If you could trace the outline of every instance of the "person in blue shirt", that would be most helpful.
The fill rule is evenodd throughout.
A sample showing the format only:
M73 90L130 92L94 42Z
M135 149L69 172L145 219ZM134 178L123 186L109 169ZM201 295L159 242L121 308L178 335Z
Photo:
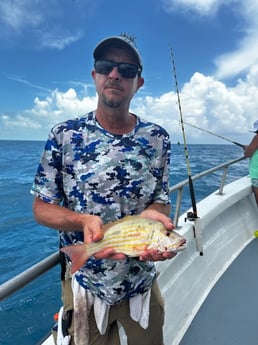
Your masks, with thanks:
M255 121L253 125L253 129L250 132L256 133L255 134L250 143L245 148L245 156L250 158L249 161L249 173L252 183L252 187L257 205L258 205L258 120L256 121Z
M98 96L97 108L87 114L55 125L51 130L40 161L32 189L35 196L33 207L35 219L41 224L59 231L61 247L77 243L99 241L103 236L103 225L130 215L138 215L162 222L169 232L175 228L170 218L169 174L170 154L170 139L166 130L160 126L145 120L134 114L129 109L131 100L144 83L142 75L142 60L133 38L126 35L107 37L97 45L94 51L94 67L92 74ZM73 310L71 320L67 328L71 344L119 345L118 321L123 327L129 344L138 345L163 345L164 304L156 281L157 275L154 262L173 258L176 253L161 253L155 250L147 250L138 258L128 257L121 253L116 253L112 247L94 255L77 271L71 276L69 257L65 257L63 267L63 319Z

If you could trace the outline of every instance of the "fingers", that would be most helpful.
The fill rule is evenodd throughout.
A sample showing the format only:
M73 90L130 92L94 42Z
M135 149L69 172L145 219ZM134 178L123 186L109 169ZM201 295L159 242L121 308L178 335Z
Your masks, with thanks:
M97 259L105 259L120 260L124 259L126 257L125 254L120 253L116 253L114 249L110 248L107 248L95 254L94 257Z
M91 215L85 219L85 224L83 228L84 238L84 242L88 243L100 241L103 237L104 233L103 228L103 222L101 218L97 216Z
M166 220L165 218L163 223L167 230L172 231L175 227L170 218L169 218Z
M150 209L145 209L140 215L141 217L146 218L147 218L159 221L164 225L167 230L171 231L175 228L172 221L169 217L162 213L156 210Z
M139 256L140 261L164 261L173 258L178 253L172 252L162 252L155 250L149 250L144 252Z

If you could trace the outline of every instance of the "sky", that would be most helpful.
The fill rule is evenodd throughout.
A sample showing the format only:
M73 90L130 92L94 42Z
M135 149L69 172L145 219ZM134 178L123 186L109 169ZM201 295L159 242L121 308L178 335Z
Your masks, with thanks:
M138 48L142 56L144 85L134 97L130 110L143 118L161 125L167 129L171 136L172 143L183 142L181 119L187 123L183 125L187 144L226 144L230 142L217 137L217 135L242 144L248 144L252 138L253 122L258 119L258 0L93 0L6 0L0 2L0 140L46 140L52 126L62 121L82 115L96 108L97 98L91 74L93 63L92 53L97 43L105 37L127 33L135 37ZM174 58L174 74L171 52ZM176 77L178 84L178 95L175 81ZM182 110L180 115L179 102Z

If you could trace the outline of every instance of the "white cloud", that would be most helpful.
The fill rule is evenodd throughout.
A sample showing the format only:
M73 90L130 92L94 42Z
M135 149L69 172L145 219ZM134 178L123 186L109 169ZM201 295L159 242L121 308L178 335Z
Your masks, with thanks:
M192 77L183 87L180 93L180 98L183 120L189 123L243 143L248 143L250 136L248 130L252 127L252 123L257 119L258 99L258 66L252 68L245 80L239 79L234 87L229 87L214 77L196 73ZM0 127L4 129L0 135L12 134L15 139L18 133L25 136L24 139L39 139L44 140L52 126L67 119L82 115L96 108L97 96L81 96L80 86L76 88L70 88L65 91L54 90L45 98L36 97L32 109L27 109L13 116L6 114L0 115ZM173 142L181 140L180 118L176 93L171 91L157 97L145 96L143 92L138 92L132 103L131 108L133 112L146 119L164 126L171 134ZM196 129L187 127L186 132L188 136L189 142L214 142L213 138ZM220 140L215 142L224 143Z
M217 11L221 5L227 5L236 1L232 0L163 0L163 5L165 10L169 12L172 11L181 11L186 13L189 14L189 11L193 13L195 13L202 16L208 16L216 14Z
M15 32L17 33L22 30L26 27L36 27L41 24L43 20L43 16L40 10L40 4L37 4L37 1L16 0L6 0L0 2L0 22L4 23Z
M34 84L25 79L19 77L13 76L9 76L8 79L13 80L20 83L24 84L33 88L38 89L44 91L51 92L51 89L40 86L41 85Z
M17 138L18 134L20 139L35 139L44 140L53 125L62 121L82 115L91 110L95 109L97 100L96 96L90 97L79 97L77 93L74 89L71 88L64 92L57 90L52 91L45 99L41 99L37 96L34 100L34 105L32 109L27 109L15 115L4 114L0 115L0 126L6 130L0 134L3 136L8 132L9 139L11 134L13 138ZM30 130L34 128L34 132Z
M76 34L72 35L68 34L65 36L57 34L58 35L51 33L45 33L44 32L43 37L41 42L43 46L53 48L60 50L62 50L67 46L68 46L82 38L82 33L78 32Z
M192 77L189 82L185 84L180 93L180 98L183 120L199 127L244 143L248 142L250 137L248 130L257 118L258 98L258 67L253 69L247 76L246 80L239 79L234 87L228 87L222 82L211 76L206 76L200 73L195 73ZM169 92L157 98L151 97L140 98L134 101L135 112L150 120L158 123L166 127L172 135L173 141L176 142L181 135L180 128L180 115L177 100L177 95L173 92ZM190 141L201 142L215 142L211 136L203 135L203 132L187 127L187 131ZM224 143L219 140L218 143Z
M75 42L81 39L83 35L80 31L76 30L73 32L68 31L66 27L59 27L60 19L63 16L62 7L58 1L54 0L48 0L47 2L36 0L6 0L0 2L0 27L9 29L9 31L2 29L0 32L0 37L5 38L5 40L8 31L11 39L14 34L16 38L24 35L29 32L30 38L34 40L34 44L30 46L47 48L45 47L61 50Z
M233 77L237 75L250 70L253 66L258 65L257 43L258 39L258 24L257 20L258 14L258 0L246 0L244 1L239 1L237 8L237 12L244 24L242 29L244 36L239 42L238 46L235 50L231 52L227 52L215 58L215 63L217 67L216 76L219 78L224 78Z
M197 16L212 16L216 15L220 8L227 6L239 19L238 27L232 28L232 30L241 30L241 37L235 50L226 52L214 58L214 61L216 68L215 74L217 78L223 79L237 76L247 72L256 64L258 64L257 46L258 36L258 23L257 19L258 15L258 0L163 0L164 9L167 11L181 11L187 15L191 14Z

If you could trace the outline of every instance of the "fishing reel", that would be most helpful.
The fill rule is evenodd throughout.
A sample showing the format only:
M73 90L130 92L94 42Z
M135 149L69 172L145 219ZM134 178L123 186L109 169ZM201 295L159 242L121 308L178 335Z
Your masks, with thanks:
M195 212L191 211L187 212L187 217L185 219L185 223L187 220L192 221L196 220L198 217Z
M193 225L193 232L196 244L196 248L200 255L201 256L203 256L203 246L202 235L201 220L197 215L197 213L192 211L188 211L190 212L187 212L187 216L185 219L185 223L186 221L190 221L194 222Z

